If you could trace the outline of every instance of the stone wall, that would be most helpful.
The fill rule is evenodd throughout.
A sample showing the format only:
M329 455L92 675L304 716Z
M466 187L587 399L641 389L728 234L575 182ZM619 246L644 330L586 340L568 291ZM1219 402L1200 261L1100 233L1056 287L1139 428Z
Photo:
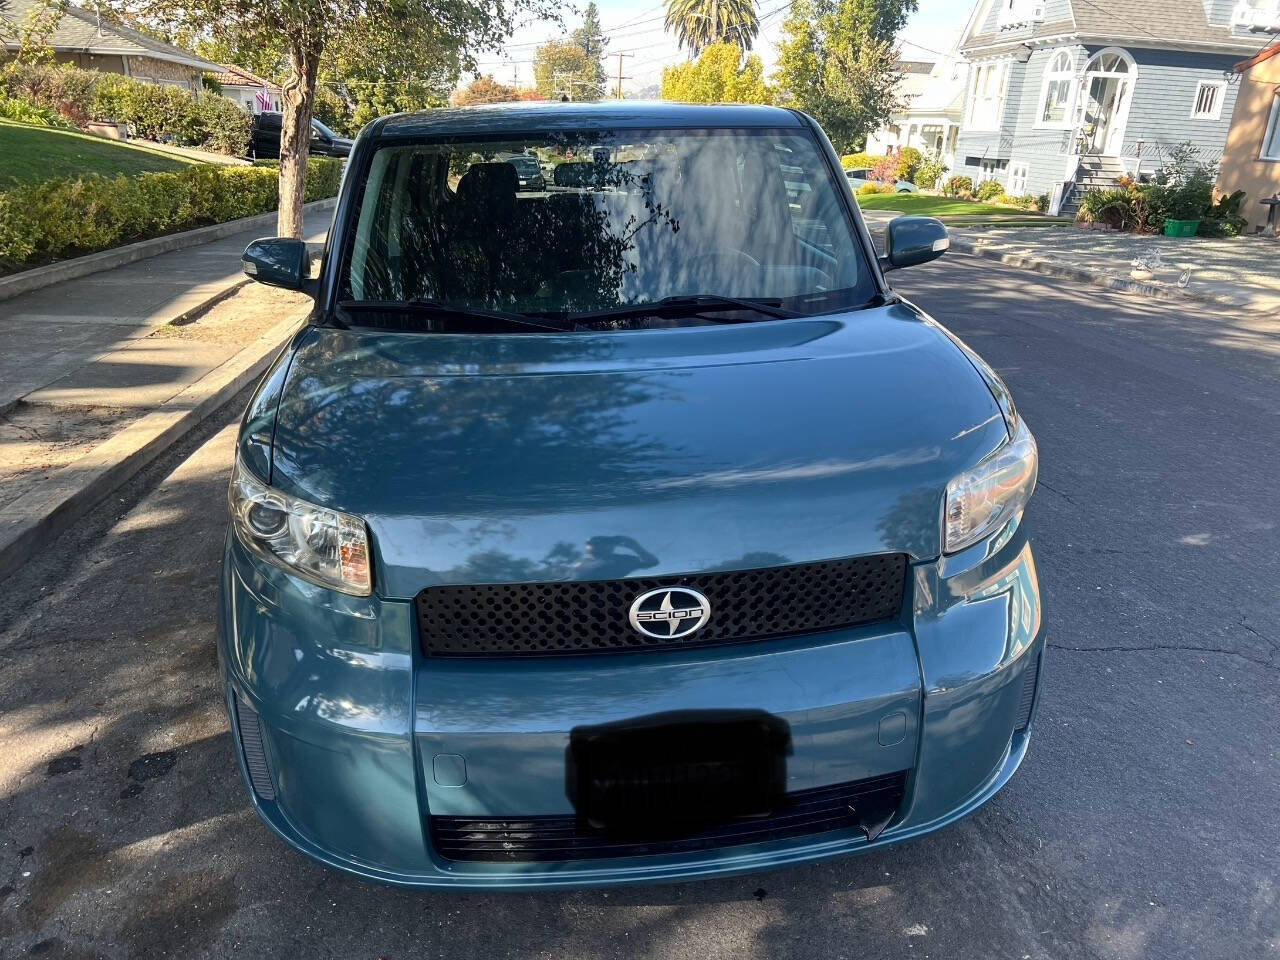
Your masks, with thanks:
M194 92L201 90L200 72L192 68L168 61L144 57L136 57L130 56L128 60L129 74L138 79L180 85Z

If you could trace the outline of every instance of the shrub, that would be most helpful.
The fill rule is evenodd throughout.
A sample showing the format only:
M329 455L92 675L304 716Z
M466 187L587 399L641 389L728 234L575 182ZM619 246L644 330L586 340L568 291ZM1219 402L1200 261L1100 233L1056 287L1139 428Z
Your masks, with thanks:
M0 76L0 82L6 95L58 114L77 126L83 126L91 119L94 90L97 81L102 75L93 71L85 71L66 65L33 65L10 62Z
M1024 210L1035 210L1039 209L1039 199L1033 195L1027 194L1026 195L1016 196L1005 195L1001 198L1001 202Z
M1196 169L1191 171L1178 183L1173 185L1169 200L1168 216L1175 219L1189 220L1202 218L1212 205L1214 176L1206 165L1201 165Z
M1231 194L1223 196L1207 210L1198 232L1205 236L1237 236L1242 232L1247 222L1238 212L1246 196L1245 190L1238 190Z
M74 130L76 126L51 109L37 106L27 101L0 95L0 118L37 126Z
M971 193L973 189L973 181L969 176L961 175L954 175L947 180L943 187L943 195L956 197L966 193Z
M847 170L852 169L872 168L878 163L886 159L885 155L876 155L864 153L856 153L842 156L841 161L842 167Z
M251 216L275 209L278 201L278 170L268 167L201 164L177 172L147 173L132 178L94 175L48 181L0 193L0 273L58 258L83 254L174 231ZM308 201L335 194L340 180L342 161L316 157L308 167Z
M981 201L991 201L996 200L1004 196L1005 191L1003 185L994 179L989 179L982 182L977 188L975 193L976 198Z
M1047 212L1051 198L1047 192L1036 197L1036 208L1039 212L1043 213Z
M140 82L127 77L107 74L101 76L96 86L92 112L95 119L129 123L143 138L199 147L231 155L242 155L247 149L252 120L248 113L226 98L207 92L193 94L175 87Z
M916 172L914 181L918 187L925 189L932 189L936 187L939 181L946 172L947 168L937 156L923 160Z
M36 66L9 64L0 81L0 92L57 113L81 128L91 120L126 122L142 137L198 147L230 155L246 153L252 118L233 102L208 91L194 93L172 86L148 83L120 75L81 70L70 66Z
M880 193L882 189L882 185L873 181L869 181L859 186L857 193L860 195L870 195Z
M914 181L923 162L923 156L919 150L913 147L903 147L895 157L896 163L895 176L897 180Z
M891 184L896 182L896 175L897 165L896 158L886 157L877 162L871 169L868 178L881 183Z
M1156 185L1144 185L1090 190L1083 196L1076 218L1085 222L1105 224L1117 229L1149 233L1161 231L1167 214L1170 193L1167 188Z

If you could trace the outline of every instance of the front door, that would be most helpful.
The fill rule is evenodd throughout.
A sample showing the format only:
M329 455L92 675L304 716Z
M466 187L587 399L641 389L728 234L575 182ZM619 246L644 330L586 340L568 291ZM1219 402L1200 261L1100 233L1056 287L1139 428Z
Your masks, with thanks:
M1122 148L1130 87L1130 80L1126 77L1095 75L1089 79L1084 115L1084 132L1090 153L1118 156Z

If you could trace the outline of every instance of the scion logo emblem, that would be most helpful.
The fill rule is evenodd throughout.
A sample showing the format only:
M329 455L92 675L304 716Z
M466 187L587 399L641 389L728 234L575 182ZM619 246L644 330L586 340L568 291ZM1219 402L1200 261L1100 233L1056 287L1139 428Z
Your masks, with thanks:
M709 600L698 591L681 587L654 589L641 595L631 605L629 617L631 625L639 632L647 636L659 639L680 638L689 636L704 626L709 619L711 611Z

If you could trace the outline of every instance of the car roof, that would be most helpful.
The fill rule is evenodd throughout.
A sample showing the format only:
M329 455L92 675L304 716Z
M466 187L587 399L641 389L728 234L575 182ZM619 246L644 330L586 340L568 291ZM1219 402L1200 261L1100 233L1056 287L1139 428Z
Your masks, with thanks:
M429 136L481 135L537 131L576 130L587 128L619 129L680 128L755 128L802 127L803 121L799 114L782 108L754 105L712 105L612 100L595 103L579 102L529 102L494 104L397 114L381 118L373 135L390 138Z

